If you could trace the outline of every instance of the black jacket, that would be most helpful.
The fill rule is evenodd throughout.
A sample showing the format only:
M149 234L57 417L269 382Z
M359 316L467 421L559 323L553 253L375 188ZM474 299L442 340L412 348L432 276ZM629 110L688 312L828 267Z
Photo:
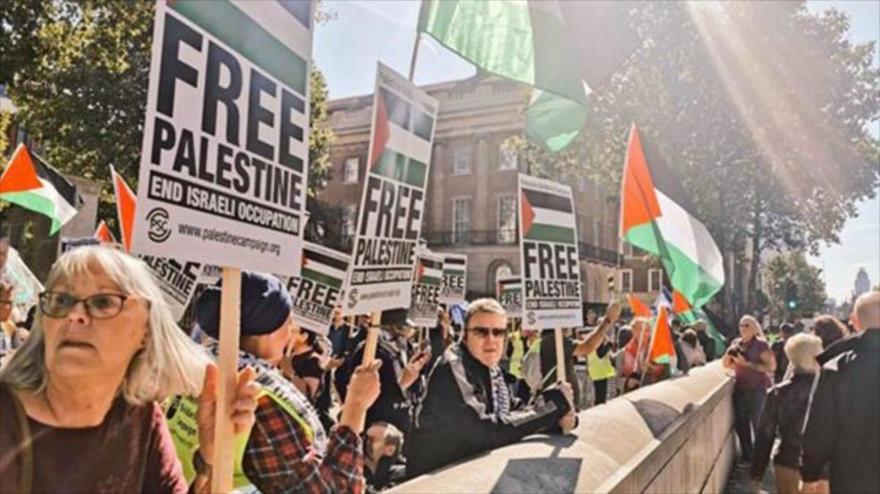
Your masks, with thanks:
M716 358L715 351L715 340L705 331L696 331L698 341L702 348L706 357L706 362L708 363Z
M407 459L407 477L413 477L479 453L513 443L524 437L542 430L552 429L569 409L569 404L561 392L556 389L545 391L532 406L524 407L514 403L510 414L501 419L495 418L489 369L473 357L462 344L454 344L448 348L431 373L426 394L413 429L404 446L404 454Z
M411 429L411 402L406 391L401 388L399 381L402 376L405 364L398 342L389 338L386 332L381 332L379 336L376 351L376 359L381 360L383 365L379 368L380 388L380 395L367 412L365 425L365 429L374 423L380 421L392 424L405 434ZM346 386L355 369L362 363L364 349L366 342L362 341L351 355L351 359L346 364L347 381Z
M774 372L774 383L779 383L783 380L787 370L788 364L788 359L784 351L784 348L787 338L783 339L779 339L771 344L771 348L776 360L776 368Z
M802 448L802 431L815 374L805 374L797 373L789 380L782 382L768 390L763 412L756 434L755 449L752 466L752 478L762 479L769 461L775 440L778 436L781 440L773 463L795 469L799 468Z
M831 346L828 351L837 355L828 361L826 356L820 356L820 360L825 362L812 402L803 439L802 477L805 482L812 482L820 479L823 466L830 464L830 492L863 493L880 493L880 402L880 328L866 330L858 336Z

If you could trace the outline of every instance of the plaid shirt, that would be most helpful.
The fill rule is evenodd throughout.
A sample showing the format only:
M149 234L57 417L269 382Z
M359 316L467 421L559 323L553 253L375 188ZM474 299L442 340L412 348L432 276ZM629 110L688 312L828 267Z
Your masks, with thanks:
M365 483L363 474L364 462L360 438L349 427L339 426L331 430L326 454L316 450L302 426L275 404L267 395L259 400L254 424L245 452L243 462L244 473L263 494L285 493L345 493L362 494Z

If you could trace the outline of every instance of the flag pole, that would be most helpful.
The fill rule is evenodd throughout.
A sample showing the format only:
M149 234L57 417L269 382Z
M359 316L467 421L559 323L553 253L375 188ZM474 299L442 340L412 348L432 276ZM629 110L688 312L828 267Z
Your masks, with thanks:
M235 396L238 359L240 325L240 306L241 268L224 267L222 271L222 284L220 313L219 356L218 362L219 374L215 415L215 426L213 472L211 479L211 492L230 492L233 488L234 450L228 446L234 442L234 431L231 415L232 402Z
M409 76L408 78L410 82L414 82L414 77L417 60L418 56L421 37L421 32L417 31L417 33L414 42L411 58L409 69Z
M661 311L658 314L658 318L653 327L651 333L649 341L648 352L645 359L645 364L643 367L640 379L639 388L641 388L643 384L647 371L647 367L650 361L650 354L655 336L656 336L657 327L659 326L659 319L661 316L665 316L661 307Z

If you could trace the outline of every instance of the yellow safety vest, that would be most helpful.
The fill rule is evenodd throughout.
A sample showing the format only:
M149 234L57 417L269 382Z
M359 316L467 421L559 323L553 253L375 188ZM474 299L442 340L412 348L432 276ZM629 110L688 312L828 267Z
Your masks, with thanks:
M610 379L616 376L616 370L610 358L611 352L600 358L595 351L594 351L587 356L588 371L591 379L595 381L598 380Z
M515 331L510 338L510 342L513 346L513 350L511 356L510 368L509 369L512 375L518 378L522 378L521 365L522 367L522 360L525 354L525 349L519 331Z

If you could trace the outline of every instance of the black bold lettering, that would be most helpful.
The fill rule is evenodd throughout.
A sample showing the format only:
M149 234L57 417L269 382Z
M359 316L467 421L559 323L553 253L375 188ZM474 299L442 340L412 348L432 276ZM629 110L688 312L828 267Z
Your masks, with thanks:
M235 101L241 93L242 85L242 76L240 64L234 56L213 42L209 42L208 49L202 122L202 131L215 136L217 117L217 108L219 103L223 102L226 112L226 140L230 143L237 146L239 142L239 112ZM226 67L230 75L228 87L220 86L221 66Z
M417 226L420 225L423 203L423 192L418 189L412 189L407 226L406 238L410 240L417 240L418 236Z
M303 169L303 160L295 156L290 153L290 139L293 138L300 142L304 140L303 128L293 123L292 117L294 110L301 114L304 113L304 104L302 99L281 87L279 151L279 163L296 171L302 173Z
M158 165L160 160L161 150L173 150L176 139L174 126L169 122L157 116L154 122L153 135L153 144L151 150L151 163ZM193 169L190 174L195 175L195 169Z
M382 180L375 177L369 176L366 184L367 190L367 199L364 213L361 218L362 220L361 225L359 225L359 235L367 235L367 227L371 213L377 212L379 208L379 204L378 197L375 197L375 192L379 191L381 193Z
M274 127L274 114L260 104L260 95L264 92L274 97L276 90L276 84L256 70L251 68L251 75L248 100L247 138L246 149L270 161L274 161L274 150L271 145L259 139L259 127L261 123L270 127Z
M183 167L187 168L192 176L196 176L195 144L192 132L186 129L182 129L173 165L174 171L180 171Z
M181 42L188 44L197 51L201 52L202 37L198 32L190 28L170 15L166 15L165 22L161 58L159 73L159 85L157 99L157 110L169 117L173 117L176 83L178 79L193 87L197 86L198 74L196 69L182 62L178 57L179 49Z
M391 229L392 216L395 192L395 186L391 182L383 181L381 199L378 216L376 235L379 236L390 237Z
M250 178L247 169L250 165L250 162L248 156L245 152L238 152L236 155L234 160L235 164L236 177L233 181L233 188L239 193L243 194L248 192L250 185Z
M541 279L554 278L553 271L553 259L551 246L546 244L540 243L542 244L538 244L538 256L539 278Z
M529 279L533 278L532 271L533 266L536 264L537 260L535 249L536 249L536 244L532 242L523 242L523 254L525 259L524 268L525 271L524 276L525 279Z
M231 181L226 177L226 173L232 170L232 163L230 159L233 153L233 149L232 148L221 143L218 143L217 169L216 184L224 187L228 187L231 185Z

